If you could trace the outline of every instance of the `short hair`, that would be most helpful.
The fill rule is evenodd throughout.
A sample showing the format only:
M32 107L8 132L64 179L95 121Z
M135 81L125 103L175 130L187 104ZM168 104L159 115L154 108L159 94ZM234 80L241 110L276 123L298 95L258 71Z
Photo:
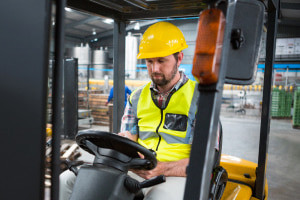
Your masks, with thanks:
M177 63L178 61L178 56L179 52L177 52L173 54L173 55L175 59Z

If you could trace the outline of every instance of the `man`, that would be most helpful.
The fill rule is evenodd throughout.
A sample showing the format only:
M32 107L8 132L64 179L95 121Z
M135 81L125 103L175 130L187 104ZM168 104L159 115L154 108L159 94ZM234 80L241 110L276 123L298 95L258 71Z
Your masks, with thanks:
M147 70L152 81L145 86L134 91L130 97L129 102L126 107L122 122L121 131L120 135L125 136L139 143L149 149L156 151L158 163L156 168L152 170L134 170L133 172L144 179L148 179L162 174L166 176L166 183L161 184L145 191L145 199L183 199L186 178L186 168L188 164L192 138L192 133L194 122L197 102L199 94L196 87L196 83L188 79L186 75L178 70L183 58L182 50L188 47L182 33L177 27L170 23L166 22L159 22L149 27L144 34L139 49L138 59L146 59Z
M125 85L125 94L124 107L126 106L127 102L128 95L129 95L133 92L127 87L129 86ZM113 86L110 90L110 92L106 103L104 104L107 105L108 105L109 102L113 100Z
M140 43L138 59L146 59L147 70L152 81L132 93L126 106L122 120L121 131L119 135L127 137L143 146L156 152L158 162L157 167L152 170L134 170L130 175L139 180L148 179L155 176L162 175L166 175L166 182L143 190L146 199L183 199L186 178L186 168L189 162L189 158L194 127L195 116L199 94L196 83L188 79L186 75L178 70L183 58L182 50L188 47L182 33L177 27L170 23L166 22L159 22L147 28ZM67 180L60 184L67 185Z

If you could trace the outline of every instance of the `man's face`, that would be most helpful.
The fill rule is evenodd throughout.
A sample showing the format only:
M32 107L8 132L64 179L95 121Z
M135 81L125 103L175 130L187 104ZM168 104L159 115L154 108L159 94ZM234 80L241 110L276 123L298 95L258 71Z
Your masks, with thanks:
M178 64L173 54L165 57L151 58L146 59L146 63L149 75L154 83L159 86L164 86L171 82L174 78L176 74L178 71Z

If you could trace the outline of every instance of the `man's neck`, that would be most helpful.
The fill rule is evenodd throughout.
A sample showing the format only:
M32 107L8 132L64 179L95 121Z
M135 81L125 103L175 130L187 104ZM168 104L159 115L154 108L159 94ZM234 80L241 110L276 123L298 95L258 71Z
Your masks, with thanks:
M163 86L158 86L157 84L157 89L158 89L160 93L165 93L171 90L174 86L180 79L180 73L178 72L175 76L168 84Z

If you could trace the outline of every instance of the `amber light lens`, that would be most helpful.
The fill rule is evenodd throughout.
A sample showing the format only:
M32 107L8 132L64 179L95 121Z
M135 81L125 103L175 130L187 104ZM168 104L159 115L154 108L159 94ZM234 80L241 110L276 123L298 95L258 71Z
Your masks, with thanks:
M198 23L198 31L196 41L195 54L194 54L192 74L199 83L205 85L217 83L219 75L220 62L221 58L221 53L223 42L225 26L225 18L222 11L220 9L212 8L213 9L208 9L201 12Z

